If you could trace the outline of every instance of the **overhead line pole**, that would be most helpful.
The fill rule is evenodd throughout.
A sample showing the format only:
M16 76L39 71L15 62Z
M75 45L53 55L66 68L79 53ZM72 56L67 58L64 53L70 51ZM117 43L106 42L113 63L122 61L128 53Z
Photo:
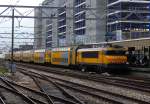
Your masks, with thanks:
M13 69L14 65L13 67L14 63L14 8L12 8L12 41L11 54L11 73L13 73Z

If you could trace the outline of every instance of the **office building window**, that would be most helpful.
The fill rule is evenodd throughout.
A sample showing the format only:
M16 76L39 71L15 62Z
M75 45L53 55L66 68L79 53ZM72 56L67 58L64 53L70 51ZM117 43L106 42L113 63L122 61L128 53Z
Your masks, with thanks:
M85 35L85 29L79 29L81 30L76 30L74 31L76 35Z

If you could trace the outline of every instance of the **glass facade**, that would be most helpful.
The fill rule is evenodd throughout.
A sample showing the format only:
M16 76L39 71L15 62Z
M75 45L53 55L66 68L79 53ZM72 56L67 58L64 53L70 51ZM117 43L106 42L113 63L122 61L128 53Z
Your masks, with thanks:
M47 20L46 23L47 24L46 31L46 47L52 47L52 21L51 20Z
M74 32L75 36L80 35L85 35L86 31L86 10L85 12L86 4L86 0L74 0Z
M68 46L76 44L100 42L105 40L106 28L106 19L100 21L96 19L97 20L87 20L87 18L96 18L95 13L104 14L103 10L106 8L106 1L102 0L59 0L52 0L50 4L50 6L59 7L61 7L53 10L53 9L45 12L48 14L56 14L53 16L57 18L49 21L48 20L49 24L47 24L46 41L46 46L47 48L54 47ZM86 7L89 8L100 8L97 10L93 10L91 11L86 9ZM45 25L43 25L45 32ZM72 8L73 9L68 9L68 8ZM45 24L45 23L46 22L42 23ZM50 0L46 0L48 1Z
M150 1L148 0L125 0L127 1L121 0L108 0L107 8L108 12L107 17L107 28L108 36L109 40L121 40L134 39L139 38L150 37Z
M58 25L57 23L58 27L58 38L59 46L65 46L66 44L66 5L65 4L60 8L58 10Z

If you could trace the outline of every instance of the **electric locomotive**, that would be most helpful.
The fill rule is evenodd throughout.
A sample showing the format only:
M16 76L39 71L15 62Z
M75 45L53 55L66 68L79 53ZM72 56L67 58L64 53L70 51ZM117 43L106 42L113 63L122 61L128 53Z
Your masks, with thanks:
M126 66L127 61L127 57L125 53L125 49L124 48L120 48L107 46L105 47L91 48L81 49L77 50L77 63L79 67L82 71L85 71L88 67L93 68L97 69L95 70L101 72L105 71L116 70L120 69L119 70L127 69L127 64Z
M110 70L115 69L123 70L121 69L126 68L127 68L127 64L126 66L127 61L127 57L125 54L125 49L122 47L117 47L110 45L107 44L103 45L99 46L101 47L83 46L65 47L49 49L45 50L46 49L24 51L15 52L14 54L17 54L17 57L14 57L14 61L18 61L18 59L23 62L31 62L39 64L45 64L61 66L73 67L77 69L79 69L83 71L87 70L89 68L101 72ZM8 57L5 58L9 59L8 56L9 56L11 56L7 54L6 56Z

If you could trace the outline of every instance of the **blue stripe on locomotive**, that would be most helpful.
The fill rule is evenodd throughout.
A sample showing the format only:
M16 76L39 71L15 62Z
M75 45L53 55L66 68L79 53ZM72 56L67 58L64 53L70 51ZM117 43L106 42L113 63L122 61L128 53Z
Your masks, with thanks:
M67 52L62 53L62 57L61 55L62 58L67 60L67 61L61 62L61 65L68 65L68 56L69 53Z
M44 53L40 53L40 59L39 59L41 63L44 63Z

